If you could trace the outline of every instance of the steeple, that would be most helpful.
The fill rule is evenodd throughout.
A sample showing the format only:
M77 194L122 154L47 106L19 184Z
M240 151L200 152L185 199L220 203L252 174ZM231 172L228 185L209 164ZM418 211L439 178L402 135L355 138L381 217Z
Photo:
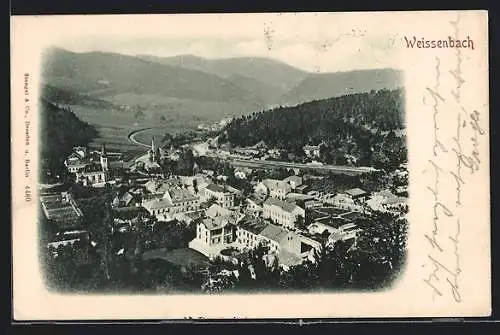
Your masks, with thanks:
M101 151L100 160L101 166L103 171L108 171L108 163L107 154L104 142L101 146Z
M152 138L152 139L151 149L154 153L156 149L155 148L154 135Z
M107 153L106 150L105 145L106 144L102 143L101 148L101 157L107 157Z

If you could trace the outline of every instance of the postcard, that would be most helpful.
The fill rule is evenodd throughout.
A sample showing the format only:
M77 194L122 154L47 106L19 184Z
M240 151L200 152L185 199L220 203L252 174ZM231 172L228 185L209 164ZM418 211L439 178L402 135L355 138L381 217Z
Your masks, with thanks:
M12 16L11 20L12 158L13 319L18 320L248 319L252 318L457 317L490 316L491 310L489 164L488 11L397 12Z

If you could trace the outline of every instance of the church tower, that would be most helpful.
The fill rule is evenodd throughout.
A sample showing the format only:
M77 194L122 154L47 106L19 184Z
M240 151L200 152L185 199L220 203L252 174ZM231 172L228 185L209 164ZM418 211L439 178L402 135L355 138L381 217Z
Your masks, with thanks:
M106 150L104 142L101 147L100 162L102 169L107 172L108 170L108 159Z
M150 157L151 161L156 162L160 159L160 152L159 147L156 146L154 137L153 135L151 144Z

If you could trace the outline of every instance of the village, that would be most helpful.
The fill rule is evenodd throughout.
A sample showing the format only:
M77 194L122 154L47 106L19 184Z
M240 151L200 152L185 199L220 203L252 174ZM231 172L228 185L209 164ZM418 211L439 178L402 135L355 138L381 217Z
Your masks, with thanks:
M250 160L259 157L273 158L278 156L278 150L268 149L261 143L251 148L235 149L208 141L179 147L161 148L153 138L150 150L130 161L124 161L121 152L107 152L105 144L98 151L76 146L64 162L67 172L74 176L74 184L85 189L111 189L114 196L110 205L114 212L112 229L114 233L126 233L138 229L137 225L149 222L158 226L178 225L193 228L194 235L187 245L174 249L159 245L154 249L147 248L149 241L144 241L146 247L141 252L145 258L159 257L181 265L190 263L193 258L204 264L220 259L227 264L239 264L245 254L262 246L266 246L265 263L285 271L304 262L313 262L324 247L333 247L341 240L354 249L361 228L355 223L374 212L388 213L396 218L406 219L407 207L407 177L406 164L391 172L400 182L398 186L374 192L355 187L338 192L314 188L325 177L311 169L285 168L287 177L275 178L268 174L268 166L258 173L256 168L235 165L231 170L232 177L198 166L195 162L192 173L186 175L165 173L162 167L165 160L176 161L188 149L195 157L210 157L217 160L232 162L228 158ZM83 225L84 215L71 191L55 192L49 189L42 189L40 198L43 214L53 228L53 233L45 245L55 259L61 246L71 246L76 252L79 264L88 262L90 251L98 245L99 237L93 236ZM234 280L238 280L239 273L229 266L218 273L209 275L208 286L213 285L229 276ZM303 150L311 160L319 164L319 146L307 145ZM135 246L118 245L112 251L116 256L139 252ZM248 188L240 189L228 183L228 179L242 181ZM250 263L249 269L253 279L257 279ZM200 273L206 267L200 266Z

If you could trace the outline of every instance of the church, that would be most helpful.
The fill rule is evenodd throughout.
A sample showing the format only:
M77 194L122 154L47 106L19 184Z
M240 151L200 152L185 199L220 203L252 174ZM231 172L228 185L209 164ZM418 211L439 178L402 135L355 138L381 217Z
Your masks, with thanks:
M151 142L151 148L147 152L147 153L140 157L135 160L135 164L134 169L137 171L141 171L141 170L149 172L161 169L160 165L162 153L160 148L155 142L154 136Z
M101 147L101 151L98 153L92 153L87 157L83 156L81 162L82 167L76 172L76 182L81 182L83 186L102 187L109 181L110 177L110 172L109 168L108 155L106 150L104 142ZM97 155L99 160L97 162Z

